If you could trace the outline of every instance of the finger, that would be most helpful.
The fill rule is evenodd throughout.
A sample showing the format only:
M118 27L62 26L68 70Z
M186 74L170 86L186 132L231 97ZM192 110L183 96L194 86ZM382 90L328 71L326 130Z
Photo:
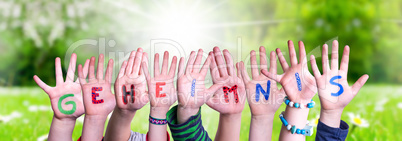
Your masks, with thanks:
M108 63L106 72L105 77L105 81L109 83L107 84L110 84L112 80L113 74L113 66L114 62L113 59L109 59L109 62Z
M143 73L144 74L148 84L150 84L150 77L147 64L143 61L142 65L141 66Z
M154 57L154 77L159 76L160 75L159 60L159 55L157 52Z
M190 54L189 59L188 58L186 69L185 74L190 74L191 73L193 69L192 69L194 66L195 53L193 50Z
M142 64L145 63L145 66L149 66L148 65L149 60L148 62L148 56L146 52L143 52L142 59L141 58L142 63L141 62L140 69L142 69L138 71L140 71L140 75L143 75L144 74L142 70L143 65ZM148 70L147 71L148 73Z
M199 49L194 63L193 65L193 69L192 72L194 72L199 73L201 66L201 64L200 66L203 56L203 50L201 49Z
M366 73L365 75L362 76L353 84L352 89L352 94L355 95L358 93L361 88L367 81L369 77Z
M334 39L332 47L331 60L331 70L338 70L338 64L339 66L338 61L339 56L338 49L338 42L339 41L335 40Z
M169 54L167 51L164 52L163 61L161 74L167 75L168 71L167 73L168 68Z
M71 56L68 69L67 74L66 82L67 81L74 81L75 74L76 64L77 56L74 52Z
M270 65L269 72L270 72L275 75L277 74L277 62L276 55L274 51L271 51L270 56Z
M220 49L218 47L214 47L213 51L214 53L214 58L216 62L216 64L217 66L221 77L229 75L227 73L226 63L225 65L225 63L222 56Z
M266 70L261 70L262 74L271 79L277 82L280 82L282 78L283 75L275 75L270 72L269 72Z
M130 54L128 61L127 67L125 69L125 73L126 75L130 75L132 71L133 66L136 53L136 51L132 51Z
M211 52L210 51L209 56L211 56L210 71L212 79L220 77L220 74L217 68L216 61L214 56L216 56Z
M205 61L201 69L200 74L205 77L208 71L208 69L210 65L210 64L212 61L211 60L212 56L209 55Z
M223 49L223 54L226 62L227 70L227 71L230 76L234 76L235 75L234 72L234 66L233 59L231 55L227 49L225 49L224 51Z
M237 76L238 78L243 79L242 77L240 65L240 62L237 62L236 64ZM242 81L243 81L243 80L242 79Z
M256 58L256 53L254 50L250 52L250 60L251 66L252 78L255 79L259 76L259 72Z
M316 79L320 77L321 75L317 65L316 62L314 55L311 55L310 57L310 61L312 62L310 62L314 75L314 76Z
M283 55L280 49L278 48L277 47L276 52L277 54L281 65L284 73L285 72L288 70L289 66L286 61L286 60Z
M126 67L127 67L127 61L125 61L123 62L118 75L118 78L122 78L124 76Z
M87 59L84 65L83 70L83 77L86 78L88 74L88 71L90 59ZM79 83L79 78L77 78L77 81L76 79L75 83Z
M290 60L291 66L297 65L298 61L297 63L297 58L296 53L293 42L290 40L288 42L288 47Z
M326 44L323 45L322 56L322 62L323 74L326 74L329 69L330 71L328 60L328 45Z
M35 81L38 85L38 86L44 90L46 92L52 88L46 84L36 75L33 76L35 77L33 77Z
M104 66L104 55L102 54L100 54L98 59L97 78L99 80L103 80L104 70L103 72Z
M184 61L185 61L184 57L181 57L179 62L178 71L178 77L177 75L178 78L182 76L184 73Z
M94 69L95 65L95 57L91 57L90 61L89 70L89 75L88 80L90 81L95 79L95 69L94 71L95 67Z
M349 46L345 46L343 53L342 59L341 61L340 70L341 70L347 74L348 70L349 56L350 50Z
M177 63L177 58L175 55L172 60L169 72L169 76L172 77L174 77L176 69Z
M259 50L260 56L260 69L268 69L267 63L266 52L265 47L261 46Z
M78 71L79 81L81 85L88 83L86 82L86 78L83 73L83 69L81 63L78 67Z
M139 75L140 69L139 71L142 62L142 58L143 52L142 48L138 48L136 53L134 61L133 70L131 74Z
M244 65L244 63L242 60L240 63L240 68L242 77L244 82L246 83L250 81L250 78Z
M215 84L210 87L206 90L206 93L211 94L212 97L212 93L213 94L218 90L221 88L222 88L223 85L221 84L217 84L219 83ZM208 97L207 99L209 99Z
M307 61L305 47L303 42L301 41L298 42L299 46L299 61L303 64L301 65L307 66Z
M64 82L62 70L60 58L58 56L55 60L55 66L56 82L56 86L63 83Z

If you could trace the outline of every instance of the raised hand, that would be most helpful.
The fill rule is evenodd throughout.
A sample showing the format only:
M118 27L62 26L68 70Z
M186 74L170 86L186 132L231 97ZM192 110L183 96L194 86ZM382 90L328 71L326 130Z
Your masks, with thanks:
M149 98L148 98L146 81L145 76L140 67L143 61L147 64L147 57L146 53L143 53L142 49L138 48L137 53L136 51L132 51L129 58L128 63L125 60L122 65L119 73L115 83L115 90L116 106L111 117L109 121L104 139L107 141L111 140L116 141L120 141L126 140L130 137L131 133L131 123L135 115L136 111L140 109L149 102Z
M107 116L113 109L115 105L115 99L113 94L111 91L111 83L113 71L113 61L111 58L109 61L107 67L105 78L104 77L104 55L100 53L98 61L96 78L95 75L95 57L91 57L89 65L88 83L86 80L86 78L83 74L83 69L81 65L79 65L78 70L79 77L81 86L82 87L84 104L85 108L85 112L86 116L96 115L103 116Z
M312 54L311 61L312 69L315 77L318 88L318 92L321 103L321 113L320 120L329 126L335 127L339 127L340 123L340 117L344 108L356 95L360 89L365 83L368 79L370 77L366 74L362 76L350 87L347 81L347 77L349 58L349 54L350 50L349 46L345 46L343 53L341 64L338 71L338 55L339 57L338 48L338 41L333 41L331 59L331 67L329 66L328 55L328 45L324 44L322 52L322 58L323 74L321 75L316 63L315 57Z
M313 98L317 91L316 83L314 78L309 71L307 66L307 62L305 48L303 42L299 40L299 64L298 62L293 42L289 40L288 43L289 53L291 66L288 65L280 49L278 48L276 49L279 59L281 65L284 73L280 75L277 75L267 71L268 70L262 70L262 73L268 77L280 83L282 86L286 94L291 101L297 102L305 104L309 103L312 98Z
M174 84L173 85L174 80L177 62L177 57L175 56L173 57L169 71L168 70L169 52L165 51L163 59L162 68L160 71L159 66L159 54L155 54L154 63L154 75L153 79L149 74L147 63L148 61L144 58L141 68L142 68L146 78L148 86L149 96L151 107L150 116L153 118L162 119L166 119L166 114L171 106L177 99L176 90ZM167 135L165 134L167 129L167 124L162 125L158 125L149 123L149 133L148 131L149 140L154 141L167 140Z
M34 79L39 86L48 94L54 114L49 133L48 138L49 141L59 140L60 141L62 140L71 141L76 119L81 116L85 112L81 93L81 87L79 83L79 78L74 82L74 76L77 57L75 53L73 53L70 59L68 71L67 72L66 81L63 80L63 77L61 65L60 58L56 58L55 62L56 78L56 87L51 87L44 83L39 77L35 75ZM89 59L85 63L84 68L88 69ZM84 71L82 75L87 76L88 71Z
M246 87L247 97L251 112L252 116L269 115L273 115L277 110L280 106L284 97L285 93L284 93L283 89L279 90L278 89L276 82L266 76L259 73L256 56L256 52L251 50L250 57L251 66L252 74L252 81L250 78L245 67L243 62L240 63L242 77ZM260 70L267 70L267 65L266 52L264 47L260 47L259 53L260 55ZM277 71L276 66L276 54L272 51L270 55L270 63L269 72L275 75Z
M132 51L130 55L129 61L124 61L122 65L119 73L115 83L115 95L116 99L117 107L122 110L133 111L140 109L149 102L147 91L146 79L144 74L140 69L142 61L148 63L146 53L144 53L140 47L137 51Z
M81 88L78 77L74 82L75 71L77 56L74 52L70 59L69 67L67 72L66 81L64 81L62 71L60 58L57 57L55 61L56 77L56 87L51 87L44 83L39 77L35 75L34 79L39 86L47 93L50 99L52 108L53 109L55 118L61 119L65 119L67 118L76 120L75 119L81 116L85 112L81 92ZM89 60L86 60L84 68L88 69ZM82 73L85 77L88 72L87 70Z
M179 102L178 111L178 116L177 116L179 124L183 123L198 112L200 107L210 98L213 93L221 87L221 85L217 84L212 85L208 90L205 86L205 77L208 71L212 56L208 56L203 65L201 65L203 54L203 50L200 48L197 54L193 51L191 53L185 68L185 61L184 57L180 58L177 84L178 90L178 104Z
M277 86L275 81L259 73L256 56L256 52L253 50L250 54L251 69L252 75L252 81L250 78L245 67L243 62L240 62L241 74L246 87L247 96L248 102L252 116L250 126L249 140L251 141L271 139L273 122L274 116L281 104L285 94L282 88L280 91ZM260 70L267 70L267 65L266 52L264 47L260 47L259 51L260 59ZM276 75L276 55L273 50L270 55L270 63L269 72Z
M95 57L91 57L89 65L88 83L86 80L86 78L83 74L83 69L81 65L79 65L78 70L79 79L83 93L83 98L85 110L85 114L84 122L81 140L101 140L103 135L104 127L105 122L108 114L112 111L116 103L115 98L111 91L111 83L113 71L113 61L114 60L110 59L107 66L105 78L103 73L104 65L104 55L100 53L98 61L96 78L95 76Z
M244 84L241 77L240 71L239 64L237 64L237 76L234 67L233 60L228 50L224 50L223 53L225 60L224 62L220 49L216 47L209 54L212 58L210 67L212 79L214 84L218 84L223 86L222 88L218 89L212 97L207 101L207 105L220 113L219 126L216 134L215 141L226 140L239 140L241 121L241 112L243 111L246 98L245 97L246 93Z
M299 41L299 63L298 63L295 49L292 41L289 40L288 43L289 53L291 66L288 65L279 47L276 51L278 55L280 63L284 72L282 75L277 75L267 71L268 70L262 70L262 73L268 77L280 83L289 99L293 103L298 103L302 109L298 108L292 107L294 105L290 104L288 105L284 113L284 117L287 121L289 123L289 127L292 126L303 129L306 126L309 109L305 105L311 102L311 100L317 92L316 83L314 78L308 70L307 63L305 48L303 42ZM300 134L291 134L290 128L282 126L280 135L279 140L305 140L305 136Z

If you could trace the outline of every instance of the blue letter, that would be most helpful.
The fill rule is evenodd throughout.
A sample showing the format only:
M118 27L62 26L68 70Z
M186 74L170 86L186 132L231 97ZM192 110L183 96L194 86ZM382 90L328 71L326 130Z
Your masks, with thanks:
M268 100L270 91L270 80L268 80L267 83L267 91L264 91L264 90L261 85L257 83L256 86L256 99L257 103L259 101L260 93L261 92L264 96L266 100Z
M344 90L343 91L343 86L338 83L334 82L334 80L339 79L342 77L338 75L339 76L335 76L330 79L330 84L339 86L340 88L338 92L336 93L331 93L331 96L338 96L342 94Z

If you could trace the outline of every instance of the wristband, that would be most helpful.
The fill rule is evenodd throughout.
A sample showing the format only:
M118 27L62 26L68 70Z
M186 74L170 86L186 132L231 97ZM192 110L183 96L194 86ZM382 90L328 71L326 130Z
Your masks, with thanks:
M311 136L313 133L313 127L308 125L308 124L302 129L296 128L296 126L294 125L290 125L286 120L283 115L283 111L279 116L279 117L283 124L286 128L287 130L291 131L292 134L297 133L295 134L300 134L306 136Z
M300 108L300 109L309 108L313 108L315 105L315 103L312 99L311 102L306 104L298 103L293 102L289 100L287 96L286 96L283 101L284 101L285 104L291 107Z
M151 116L149 116L149 122L156 125L166 125L167 124L167 120L165 119L161 119L155 118Z

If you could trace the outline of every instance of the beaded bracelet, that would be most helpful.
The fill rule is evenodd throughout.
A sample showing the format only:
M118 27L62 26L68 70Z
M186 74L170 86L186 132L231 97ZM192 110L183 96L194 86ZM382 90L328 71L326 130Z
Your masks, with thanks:
M315 103L312 99L310 103L304 105L300 103L295 103L289 100L287 96L286 96L283 101L284 101L285 104L291 107L299 108L303 109L304 108L313 108L315 105Z
M163 125L167 124L167 120L165 119L161 119L155 118L151 116L149 116L149 122L156 125Z
M290 125L286 120L283 115L283 111L279 116L279 117L283 124L286 128L286 129L291 131L292 134L297 133L295 134L300 134L306 136L311 136L313 133L313 127L308 125L308 124L302 129L296 128L296 126L294 125Z

